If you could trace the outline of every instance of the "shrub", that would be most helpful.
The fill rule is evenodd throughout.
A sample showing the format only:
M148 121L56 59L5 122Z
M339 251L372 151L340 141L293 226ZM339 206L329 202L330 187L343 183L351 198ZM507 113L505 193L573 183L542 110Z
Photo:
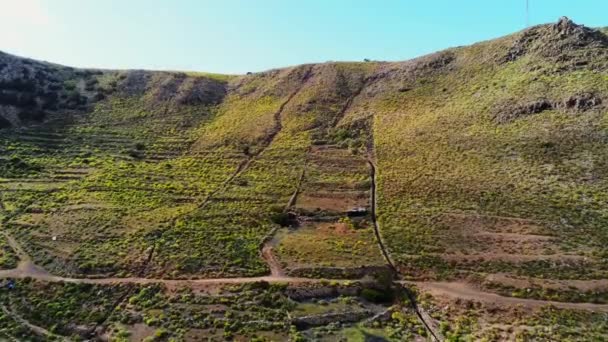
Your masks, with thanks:
M100 101L105 99L106 97L103 93L99 92L100 93L95 94L93 98L95 102L96 101Z
M392 301L394 297L392 290L389 289L382 291L370 288L366 288L361 291L361 297L371 302L376 303L384 303Z
M128 151L127 154L134 159L142 159L144 157L141 151L133 149Z
M273 213L271 216L271 221L274 223L278 224L283 227L285 227L291 225L292 221L292 217L293 216L288 213L284 212L279 212L281 213Z
M0 82L0 89L4 89L23 92L34 92L36 89L36 83L32 80L15 79L15 80Z
M156 330L154 334L155 339L161 339L165 338L169 336L169 332L166 329L160 328Z
M86 81L85 89L88 91L93 91L98 83L98 80L95 78L93 78Z
M76 89L76 85L75 81L71 80L67 81L65 81L63 85L65 90L72 91L74 91Z

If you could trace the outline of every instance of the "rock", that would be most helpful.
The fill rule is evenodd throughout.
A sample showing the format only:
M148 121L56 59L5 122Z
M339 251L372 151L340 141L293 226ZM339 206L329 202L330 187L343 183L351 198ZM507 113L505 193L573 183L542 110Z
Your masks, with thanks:
M499 63L511 62L516 60L525 55L531 54L543 58L547 58L556 59L554 68L566 70L580 67L580 63L586 61L588 57L579 53L581 49L591 50L608 47L608 37L600 32L575 23L567 17L563 17L555 24L541 25L529 28L521 32L505 56L500 57ZM595 50L594 53L605 54L604 51ZM598 68L602 68L601 64Z
M552 102L546 99L540 99L534 101L523 104L515 105L516 106L508 105L503 105L494 116L494 121L500 124L508 123L520 118L525 117L531 115L540 113L544 111L553 109L553 105Z
M152 75L152 73L150 72L139 70L133 70L121 75L123 77L124 77L118 86L118 91L128 96L134 96L143 94L146 89Z
M173 106L178 105L206 105L219 103L224 97L226 93L225 85L221 82L204 76L189 76L184 73L176 72L129 71L125 75L117 88L120 93L129 96L145 95L148 100L148 104L151 108L155 108L162 103L168 103Z
M183 82L179 88L176 97L176 102L180 104L189 105L205 105L216 104L222 101L222 100L226 94L226 87L222 83L206 77L190 77Z
M581 93L572 95L561 101L557 100L541 99L522 104L517 104L514 99L512 104L508 103L500 105L494 116L494 122L501 124L508 123L517 119L540 113L549 110L561 110L571 112L584 112L599 107L602 103L602 99L596 95L591 93Z
M555 30L561 34L567 35L570 34L574 33L577 29L581 28L581 26L577 25L571 20L567 17L566 16L562 16L554 26Z
M588 93L573 95L567 99L562 102L561 106L567 109L571 109L579 111L584 111L593 108L602 104L602 100L594 94Z

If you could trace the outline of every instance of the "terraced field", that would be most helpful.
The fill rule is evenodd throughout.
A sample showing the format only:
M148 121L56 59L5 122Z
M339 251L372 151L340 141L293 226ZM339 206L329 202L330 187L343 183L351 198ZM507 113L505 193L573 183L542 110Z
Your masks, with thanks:
M289 274L315 276L331 274L335 276L359 278L363 275L381 269L385 264L374 237L372 225L369 214L371 207L370 199L371 179L365 155L354 155L347 150L333 145L315 145L309 150L305 159L305 168L301 179L300 190L293 198L291 209L293 215L299 217L300 222L297 228L287 228L279 231L273 242L281 260L287 267Z
M501 38L402 62L329 63L305 65L239 76L170 72L81 70L0 54L0 340L48 340L173 341L221 340L252 341L487 340L603 340L608 334L606 319L608 300L606 181L607 168L608 36L564 19Z

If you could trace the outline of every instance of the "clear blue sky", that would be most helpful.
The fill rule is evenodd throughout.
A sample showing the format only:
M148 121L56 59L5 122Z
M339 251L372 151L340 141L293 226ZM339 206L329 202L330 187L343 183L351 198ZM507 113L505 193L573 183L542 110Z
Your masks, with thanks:
M321 62L331 60L361 60L365 58L380 60L403 60L449 47L463 45L500 36L522 29L525 25L525 0L283 0L0 0L0 50L20 55L79 67L134 68L177 70L193 70L228 73L241 73L310 62ZM563 15L588 26L608 26L608 0L530 0L530 24L553 22Z

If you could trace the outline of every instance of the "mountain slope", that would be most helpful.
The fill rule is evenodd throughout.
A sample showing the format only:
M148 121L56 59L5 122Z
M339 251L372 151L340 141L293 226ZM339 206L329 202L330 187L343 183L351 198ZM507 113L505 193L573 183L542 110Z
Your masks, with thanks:
M561 20L557 25L536 27L509 37L448 52L451 62L437 70L435 75L417 78L418 85L406 92L370 100L374 105L374 136L379 164L382 220L389 243L397 260L413 272L435 270L442 277L460 270L491 272L500 271L542 277L605 277L604 255L606 182L604 178L606 162L605 100L608 88L606 73L606 36Z
M580 289L575 301L605 302L608 287L588 287L607 278L608 172L608 38L604 31L588 29L563 18L557 23L533 27L506 37L444 51L405 62L379 62L310 64L240 76L144 71L81 70L0 54L0 213L3 229L18 241L35 264L54 274L73 277L211 278L271 275L341 279L378 278L393 265L402 278L431 286L433 281L465 282L478 290L542 300L570 301L573 288ZM459 321L472 308L442 311L431 305L436 317L447 322ZM576 336L558 329L553 339ZM486 325L473 338L485 337ZM596 322L586 316L578 321ZM551 317L545 312L536 319Z

